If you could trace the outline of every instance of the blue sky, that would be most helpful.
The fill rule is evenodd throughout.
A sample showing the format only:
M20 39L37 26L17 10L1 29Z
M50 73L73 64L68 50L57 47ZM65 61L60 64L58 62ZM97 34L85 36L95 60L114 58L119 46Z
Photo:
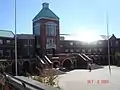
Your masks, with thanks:
M107 11L109 15L109 26L110 34L114 33L117 37L120 37L120 0L68 0L70 1L66 0L17 0L17 33L32 33L32 20L36 14L40 11L42 7L42 3L47 1L48 2L50 3L50 6L49 6L53 12L60 17L60 32L63 33L67 33L76 35L76 34L84 36L87 31L87 37L89 33L90 34L92 35L92 33L99 35L104 34L106 34L106 21L105 12ZM0 0L0 12L1 10L0 17L0 29L4 29L11 30L14 32L14 0Z

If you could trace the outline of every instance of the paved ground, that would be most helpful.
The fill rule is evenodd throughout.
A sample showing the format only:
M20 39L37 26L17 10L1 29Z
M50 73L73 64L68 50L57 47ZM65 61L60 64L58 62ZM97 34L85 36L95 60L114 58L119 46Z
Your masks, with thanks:
M96 69L91 72L90 72L87 70L74 70L64 75L60 75L59 78L59 83L60 87L64 90L120 90L120 67L112 66L111 69L112 67L112 72L111 77L108 70L108 66L105 67L100 69Z

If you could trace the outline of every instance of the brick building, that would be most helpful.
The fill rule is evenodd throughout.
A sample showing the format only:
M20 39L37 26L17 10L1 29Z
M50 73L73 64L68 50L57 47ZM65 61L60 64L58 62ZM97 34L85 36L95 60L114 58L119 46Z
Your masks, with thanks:
M21 69L22 70L26 71L27 70L29 72L37 72L36 67L45 68L51 67L53 64L53 67L64 67L69 69L74 68L86 68L88 60L89 61L99 64L106 65L108 64L108 41L106 40L99 40L95 42L89 43L85 43L81 41L69 40L65 40L64 37L60 37L60 34L59 17L50 10L49 5L48 3L43 3L42 6L43 4L42 10L36 15L32 21L33 21L33 35L31 34L18 34L17 37L17 45L18 57L18 61L19 65L18 65ZM6 63L10 65L14 62L14 34L10 31L0 30L0 61L3 62L2 60L6 60ZM109 46L110 44L110 54L111 64L112 64L116 65L117 63L116 53L119 54L120 50L120 39L115 37L114 33L109 40L110 40ZM55 54L54 56L51 54ZM12 67L15 68L15 67L16 66ZM8 69L10 69L9 66Z

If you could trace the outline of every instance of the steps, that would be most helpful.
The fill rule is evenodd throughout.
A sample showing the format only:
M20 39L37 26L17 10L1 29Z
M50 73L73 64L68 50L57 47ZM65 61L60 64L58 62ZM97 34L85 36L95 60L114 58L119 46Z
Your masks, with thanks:
M80 56L84 61L88 61L87 60L83 55L79 54L77 55Z
M84 54L81 55L87 59L87 60L91 61L93 60L86 55Z
M51 61L45 54L43 57L43 59L47 65L48 68L51 68L53 63Z
M96 64L92 64L91 67L92 70L97 69L103 68L103 67Z

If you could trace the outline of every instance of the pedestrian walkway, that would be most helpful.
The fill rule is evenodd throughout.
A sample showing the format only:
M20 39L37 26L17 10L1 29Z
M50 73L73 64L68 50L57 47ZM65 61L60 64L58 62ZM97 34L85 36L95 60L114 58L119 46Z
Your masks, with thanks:
M59 84L62 89L63 87L63 90L120 90L120 67L113 66L111 67L112 69L112 75L110 76L108 69L109 71L109 67L107 65L106 67L99 69L92 70L92 72L90 72L86 70L75 70L67 73L67 74L59 76Z

